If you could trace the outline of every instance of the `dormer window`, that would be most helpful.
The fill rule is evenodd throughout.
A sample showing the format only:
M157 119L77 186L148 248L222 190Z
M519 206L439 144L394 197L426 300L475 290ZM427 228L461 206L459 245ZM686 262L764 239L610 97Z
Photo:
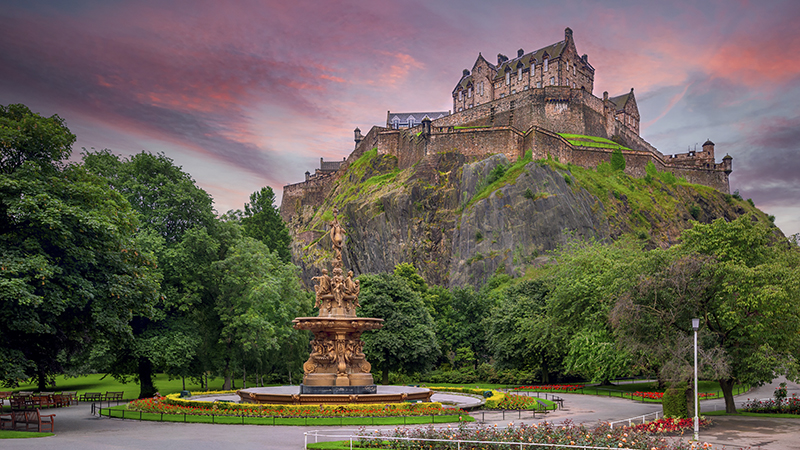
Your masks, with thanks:
M510 85L510 71L506 71L505 76L505 83L506 85Z
M399 124L400 120L398 117L394 117L392 120L394 130L399 128Z
M547 58L545 58L543 64L543 71L548 71L549 69L549 59Z
M411 128L414 126L414 122L415 122L413 117L409 117L408 120L408 127Z
M519 67L517 70L518 80L521 81L522 79L522 74L523 70L522 67Z

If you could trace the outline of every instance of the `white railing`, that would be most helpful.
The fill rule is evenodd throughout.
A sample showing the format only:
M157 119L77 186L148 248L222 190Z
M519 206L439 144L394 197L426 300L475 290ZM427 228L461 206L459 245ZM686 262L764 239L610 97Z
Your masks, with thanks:
M612 422L609 422L609 426L613 429L615 424L627 423L628 426L632 426L635 423L640 423L644 424L648 421L647 417L654 416L653 420L658 420L660 414L663 418L663 413L659 411L655 411L657 412L649 413L644 415Z
M327 437L337 438L337 440L349 440L349 445L351 450L354 448L354 441L374 439L384 441L431 442L455 444L455 449L460 450L462 444L470 444L508 446L517 446L521 449L527 448L533 446L539 447L562 448L589 450L634 450L626 447L600 447L584 445L575 445L525 442L499 441L456 440L454 439L429 439L405 437L372 436L368 435L346 434L322 434L321 430L315 430L303 433L305 441L304 448L308 448L308 439L310 435L315 438L314 443L318 442L318 437ZM323 433L335 433L335 431L327 430ZM351 430L337 430L342 432L346 432Z

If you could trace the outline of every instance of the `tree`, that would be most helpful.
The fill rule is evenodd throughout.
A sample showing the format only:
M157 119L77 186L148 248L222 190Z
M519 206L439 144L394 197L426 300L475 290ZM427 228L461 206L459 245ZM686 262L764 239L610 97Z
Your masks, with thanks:
M11 174L25 162L30 160L43 170L51 172L61 169L71 153L71 147L76 138L66 126L64 120L57 115L46 118L32 112L23 104L13 104L6 106L0 105L0 174Z
M384 325L381 330L363 335L364 351L368 359L382 374L382 384L388 384L389 371L399 371L410 373L428 370L441 354L436 338L434 322L427 310L419 293L411 288L405 278L397 275L384 273L375 275L360 275L361 287L360 302L362 306L359 316L384 318Z
M276 351L296 342L298 332L292 328L292 319L310 311L311 304L310 297L301 290L295 266L281 261L275 252L271 252L264 243L245 236L235 243L224 260L214 263L213 267L218 276L219 293L216 303L216 309L222 326L219 337L226 350L225 367L225 389L230 389L231 363L236 356L242 364L249 361L262 365L268 356L276 356ZM288 369L292 363L291 355L279 355ZM306 346L308 341L308 333L304 331Z
M567 351L563 361L568 372L580 375L593 381L606 382L616 377L628 375L631 369L631 356L625 348L616 344L609 321L609 312L616 302L621 292L625 292L634 281L640 265L641 251L636 243L625 241L619 241L609 245L591 242L572 242L553 256L557 263L550 268L547 281L551 291L547 305L547 313L556 334L564 337ZM590 351L597 352L590 359L585 358Z
M694 252L714 258L713 275L716 282L708 294L698 298L693 312L701 318L701 327L706 333L705 344L715 346L724 351L730 366L729 376L718 379L726 401L726 412L736 412L732 391L735 383L758 384L768 382L782 374L792 379L800 379L800 367L797 360L800 347L800 269L800 249L773 234L775 230L749 214L730 222L720 218L709 224L694 223L693 228L683 231L681 247L685 252Z
M290 263L291 255L289 246L291 242L291 236L275 204L275 195L271 187L265 187L250 195L250 203L245 205L245 210L241 219L245 234L262 242L273 251L275 251L283 262Z
M1 381L12 385L22 379L36 377L39 389L43 391L53 375L65 369L74 359L83 358L105 346L118 345L131 339L131 319L136 316L150 316L158 296L158 273L154 270L152 258L137 245L133 235L139 222L126 199L110 188L105 180L88 172L81 166L64 166L64 159L70 155L68 145L74 138L60 120L37 126L38 117L25 116L26 107L12 108L24 117L17 119L23 130L30 124L32 148L14 143L9 151L4 130L3 144L4 172L0 178L0 321L4 325L0 331ZM24 136L16 135L14 139L25 141Z
M86 167L91 171L107 178L113 187L124 195L139 214L144 228L153 230L162 235L168 244L179 241L182 235L188 230L194 227L205 227L210 229L217 225L211 197L202 189L197 186L190 175L174 164L173 160L160 153L155 155L147 152L141 152L124 161L106 149L94 152L84 152L83 160Z
M552 323L552 318L547 315L547 303L549 291L543 279L534 279L520 282L506 288L502 299L484 321L487 331L489 347L498 365L503 368L526 370L539 369L542 383L550 383L549 374L559 368L564 355L566 343L561 328Z
M90 171L107 178L112 186L129 200L141 220L139 234L144 241L148 242L157 258L163 280L156 313L146 317L136 317L133 321L134 341L124 348L114 349L115 359L107 362L105 368L121 380L132 373L140 384L140 398L152 396L156 391L152 376L157 368L183 376L188 375L186 361L191 361L196 370L210 363L207 357L212 346L202 344L220 328L213 313L215 288L210 265L224 257L234 237L230 236L231 230L220 225L215 217L210 196L196 185L193 179L165 155L142 152L127 159L122 159L107 150L93 152L84 152L83 163Z

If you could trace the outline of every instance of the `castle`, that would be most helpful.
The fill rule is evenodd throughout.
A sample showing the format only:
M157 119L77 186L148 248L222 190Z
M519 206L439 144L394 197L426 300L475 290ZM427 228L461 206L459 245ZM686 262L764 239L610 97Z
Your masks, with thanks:
M465 69L452 92L453 112L435 119L424 117L419 124L412 123L407 126L394 126L388 113L386 127L375 126L364 136L357 127L355 131L355 150L339 165L338 172L318 170L313 177L307 172L306 181L284 186L281 214L287 223L304 206L320 205L332 187L332 182L356 159L368 150L376 148L379 154L395 155L401 170L410 167L429 155L455 150L474 160L501 152L513 162L530 150L535 160L550 157L585 167L594 167L609 160L614 149L621 149L626 161L625 173L643 178L646 165L651 161L659 171L668 171L693 183L706 185L729 194L729 175L732 170L732 157L726 156L716 164L714 143L707 140L700 151L668 155L663 154L639 136L640 116L633 91L611 98L606 91L601 98L593 95L595 69L589 63L587 55L578 56L572 30L567 27L563 40L529 53L519 50L514 60L499 53L496 64L489 63L480 53L471 70Z

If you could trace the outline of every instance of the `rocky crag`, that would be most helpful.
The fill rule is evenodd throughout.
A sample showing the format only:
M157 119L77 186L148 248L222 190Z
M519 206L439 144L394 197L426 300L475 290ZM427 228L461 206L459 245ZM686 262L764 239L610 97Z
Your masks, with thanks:
M692 184L649 166L644 177L634 178L603 163L594 170L550 160L532 160L530 152L512 163L502 153L470 163L459 151L427 155L412 167L400 170L396 157L372 150L365 153L342 171L319 207L306 206L292 216L289 225L293 235L293 262L301 268L303 280L309 285L311 277L317 276L331 258L327 224L332 220L334 207L340 210L339 219L349 231L343 253L344 263L358 274L390 271L401 262L413 263L428 283L446 286L481 285L496 271L519 275L530 265L546 260L546 253L571 239L613 240L628 235L646 242L647 246L669 246L676 243L682 230L691 226L691 221L709 222L720 217L731 219L753 211L760 220L770 220L748 202L706 186Z

